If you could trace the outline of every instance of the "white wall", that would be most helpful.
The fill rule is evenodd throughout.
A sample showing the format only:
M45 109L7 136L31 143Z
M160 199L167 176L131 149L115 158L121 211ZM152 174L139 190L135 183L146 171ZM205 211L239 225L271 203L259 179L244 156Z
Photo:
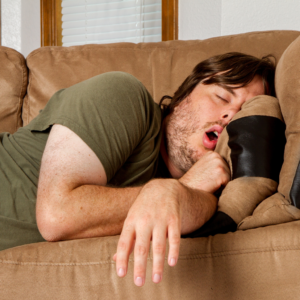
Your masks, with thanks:
M179 0L179 39L185 40L192 39L203 39L217 36L235 34L253 31L276 30L300 30L300 20L299 16L300 8L300 0Z
M2 42L1 40L1 45L13 48L20 52L21 50L21 0L1 0L1 36Z
M12 48L22 53L26 57L29 53L35 49L40 47L40 0L1 0L2 33L2 45Z
M190 39L203 39L221 35L221 23L222 19L221 15L222 11L222 0L179 0L178 6L179 12L179 39L187 40Z
M217 36L241 33L245 32L280 29L300 30L300 0L179 0L179 39L185 40L190 39L204 39ZM1 0L2 8L2 45L13 48L22 53L25 57L33 50L40 47L40 0Z
M41 39L40 34L41 36L40 23L40 0L22 0L21 13L22 18L21 19L21 53L26 57L29 53L35 49L39 48L41 45Z

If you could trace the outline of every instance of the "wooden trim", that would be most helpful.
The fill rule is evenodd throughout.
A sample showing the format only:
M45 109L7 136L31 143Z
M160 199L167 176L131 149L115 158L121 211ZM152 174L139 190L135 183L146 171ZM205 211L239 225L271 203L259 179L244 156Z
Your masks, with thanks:
M174 40L178 40L178 0L162 0L162 41Z
M41 18L41 46L62 46L62 21L61 4L61 0L40 0Z
M62 21L61 4L61 0L40 0L41 12L41 46L62 46ZM162 41L174 40L178 40L178 0L162 0Z

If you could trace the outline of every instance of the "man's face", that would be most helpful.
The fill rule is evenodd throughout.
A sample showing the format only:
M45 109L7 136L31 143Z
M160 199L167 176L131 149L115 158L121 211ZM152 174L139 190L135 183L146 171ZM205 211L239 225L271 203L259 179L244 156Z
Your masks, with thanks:
M264 94L264 88L262 80L259 76L256 76L251 83L244 87L230 90L230 91L215 84L210 85L198 84L189 96L183 100L167 118L165 130L166 137L165 144L168 157L175 168L183 173L187 172L196 161L207 152L215 149L219 136L224 128L238 111L240 111L242 105L248 100L258 95Z

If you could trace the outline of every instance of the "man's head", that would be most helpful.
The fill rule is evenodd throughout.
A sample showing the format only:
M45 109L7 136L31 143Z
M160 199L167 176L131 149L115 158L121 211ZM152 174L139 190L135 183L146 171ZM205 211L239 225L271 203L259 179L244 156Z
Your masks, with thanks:
M169 106L165 108L164 133L164 145L169 165L178 170L177 175L184 174L203 155L208 151L214 150L218 139L218 136L236 113L240 110L243 103L257 95L265 94L274 95L274 78L275 68L273 63L267 58L260 59L247 55L239 53L230 53L213 57L198 64L187 78L175 93Z
M173 97L165 96L159 101L164 110L164 116L172 112L177 105L189 95L200 82L207 84L217 84L225 88L228 86L234 86L236 88L245 86L251 82L256 75L259 75L262 79L266 95L275 96L274 78L275 74L275 66L271 59L272 55L266 56L260 59L253 56L237 52L230 52L228 53L214 56L203 61L196 65L192 72L175 92ZM164 105L163 103L165 99L172 99L169 105Z

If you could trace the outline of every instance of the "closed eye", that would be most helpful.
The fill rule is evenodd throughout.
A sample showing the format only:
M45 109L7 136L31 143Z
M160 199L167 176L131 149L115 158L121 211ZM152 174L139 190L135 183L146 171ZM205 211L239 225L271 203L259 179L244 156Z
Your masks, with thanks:
M218 95L217 96L218 98L227 103L229 103L229 101L222 97Z

